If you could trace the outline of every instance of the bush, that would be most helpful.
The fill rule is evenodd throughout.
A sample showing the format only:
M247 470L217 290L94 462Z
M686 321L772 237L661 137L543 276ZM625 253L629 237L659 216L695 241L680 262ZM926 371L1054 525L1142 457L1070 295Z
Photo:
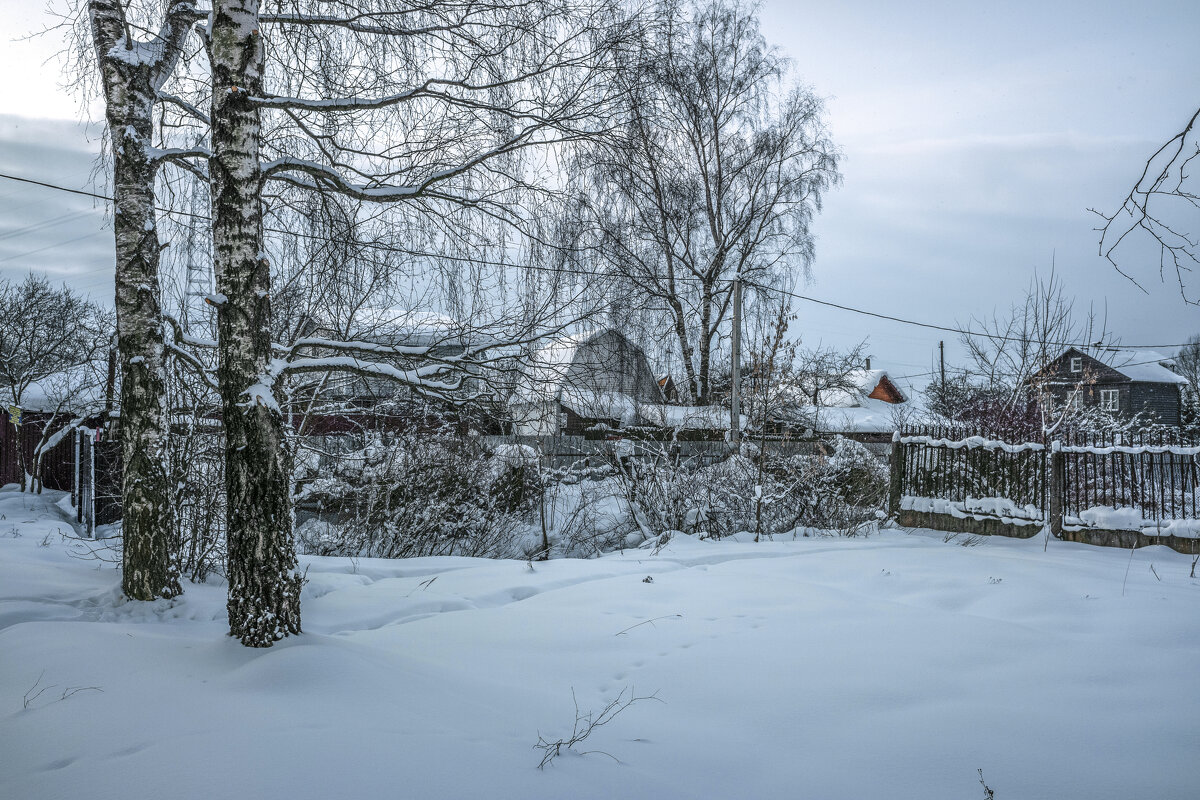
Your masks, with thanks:
M298 497L300 509L317 511L317 518L300 526L300 545L311 554L399 558L442 555L516 557L524 554L532 507L540 492L536 469L522 460L496 456L483 449L474 439L441 433L408 432L399 434L367 433L360 446L323 464L323 475L306 484Z
M887 463L856 442L839 437L825 445L829 455L778 457L748 450L711 465L660 458L625 461L619 474L623 494L637 522L648 535L674 530L720 538L745 530L765 537L790 533L799 528L815 528L852 536L863 532L876 522L886 500L888 483Z

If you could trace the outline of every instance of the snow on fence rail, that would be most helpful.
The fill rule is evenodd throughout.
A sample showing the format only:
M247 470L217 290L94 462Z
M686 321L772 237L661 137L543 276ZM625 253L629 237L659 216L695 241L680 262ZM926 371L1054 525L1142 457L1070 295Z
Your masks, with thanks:
M891 507L894 514L905 512L940 514L948 525L955 520L990 520L1017 527L1046 522L1058 536L1066 532L1117 531L1155 537L1200 538L1200 443L1175 432L1124 434L1065 432L1060 440L1032 442L955 429L936 429L893 437Z
M900 498L927 498L951 503L959 513L999 518L1014 516L1001 512L994 502L986 509L980 501L1003 501L1006 509L1034 509L1038 514L1026 513L1021 516L1041 521L1046 508L1046 481L1045 446L1039 443L1005 441L977 435L957 440L935 435L895 436L893 455L893 501L896 510L919 510L914 507L903 509Z
M1200 483L1200 448L1147 446L1143 447L1113 446L1108 447L1062 446L1054 456L1062 462L1064 495L1063 508L1065 516L1085 519L1084 512L1098 508L1130 509L1150 523L1140 527L1151 527L1163 521L1200 519L1200 499L1197 487Z

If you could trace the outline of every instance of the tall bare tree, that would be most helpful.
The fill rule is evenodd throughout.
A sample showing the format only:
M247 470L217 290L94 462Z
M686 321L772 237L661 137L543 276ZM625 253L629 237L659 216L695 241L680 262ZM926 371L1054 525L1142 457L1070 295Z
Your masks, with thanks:
M730 313L733 278L738 277L750 287L791 283L806 274L814 253L811 225L826 190L839 181L838 156L825 127L823 103L809 88L786 86L787 62L762 37L754 7L737 0L719 0L687 7L665 0L656 6L663 22L649 29L638 51L626 56L623 125L587 158L593 218L586 221L600 232L596 253L614 281L614 296L647 308L672 332L691 403L711 402L714 355Z
M959 337L970 362L968 373L974 382L1014 398L1032 388L1036 391L1040 370L1070 346L1079 346L1081 350L1097 355L1116 344L1107 331L1105 317L1090 308L1084 313L1077 309L1063 281L1052 268L1047 277L1035 275L1030 281L1023 297L1003 312L997 311L987 318L975 318L966 327L970 332Z

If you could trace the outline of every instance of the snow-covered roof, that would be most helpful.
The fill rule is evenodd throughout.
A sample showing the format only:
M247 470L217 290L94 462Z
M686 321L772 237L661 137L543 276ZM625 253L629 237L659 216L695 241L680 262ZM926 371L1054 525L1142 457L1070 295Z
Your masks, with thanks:
M897 429L895 414L897 406L885 401L867 398L860 405L852 407L821 407L816 421L818 428L825 431L844 433L890 433Z
M24 411L46 413L60 412L65 413L93 413L103 408L105 389L100 365L78 367L63 373L55 374L29 384L22 393L20 406ZM12 391L5 384L0 391L0 399L5 409L12 403Z
M619 332L612 329L599 329L558 337L549 341L534 353L522 369L522 374L514 390L513 402L539 402L557 399L570 408L572 403L590 403L592 395L609 395L622 392L643 402L663 397L642 351ZM583 355L583 350L594 343L596 348Z
M1144 382L1178 384L1186 383L1186 379L1169 368L1168 364L1173 364L1173 358L1157 352L1145 350L1137 351L1118 350L1103 352L1099 359L1134 382Z
M862 407L865 402L880 402L886 406L891 405L880 401L873 401L868 396L885 379L892 385L905 402L907 398L896 382L891 379L886 370L880 369L859 369L847 374L849 381L856 387L856 391L830 390L823 393L820 399L821 405L825 407L842 408Z
M557 398L564 387L568 370L581 346L604 334L602 329L557 337L535 351L524 371L525 378L518 387L516 393L517 397L523 400L538 400L548 398Z

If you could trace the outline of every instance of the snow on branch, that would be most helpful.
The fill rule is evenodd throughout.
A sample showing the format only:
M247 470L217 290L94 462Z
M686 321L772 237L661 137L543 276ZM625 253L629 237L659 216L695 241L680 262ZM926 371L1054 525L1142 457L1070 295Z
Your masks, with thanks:
M193 104L174 94L160 90L156 92L156 97L160 100L177 106L206 125L212 124L209 115Z
M171 316L164 313L162 317L170 329L171 336L164 336L164 343L168 352L190 367L193 371L209 389L219 393L219 387L212 376L212 370L196 356L179 345L184 344L212 349L216 347L216 343L191 336L185 332L179 322Z

